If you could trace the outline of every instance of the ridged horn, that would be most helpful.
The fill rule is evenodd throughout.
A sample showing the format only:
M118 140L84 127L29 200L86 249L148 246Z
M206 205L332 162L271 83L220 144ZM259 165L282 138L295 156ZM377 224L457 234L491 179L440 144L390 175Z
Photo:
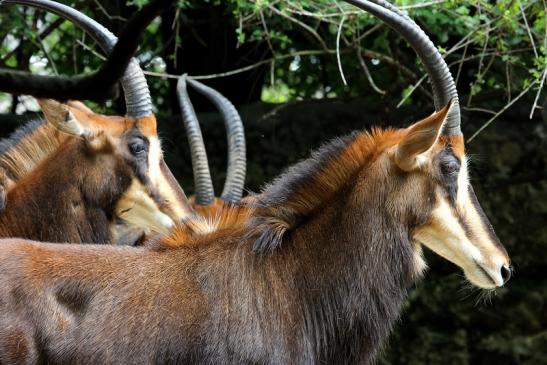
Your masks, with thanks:
M187 92L187 79L186 75L182 75L178 80L177 87L177 92L178 98L190 148L191 154L195 188L195 200L197 204L204 206L211 204L214 199L214 191L206 151L200 126L194 109Z
M239 202L242 196L244 187L246 172L246 149L244 129L241 118L236 108L229 100L216 90L195 80L189 79L186 81L196 90L213 103L220 112L225 125L227 136L228 155L227 172L223 190L221 197L224 201L231 202Z
M432 86L434 99L435 109L438 111L453 99L453 106L448 115L442 131L444 135L461 135L461 129L460 124L461 120L459 101L456 86L447 64L429 38L417 24L395 6L383 0L344 0L370 13L383 21L389 26L398 32L411 46L416 51L428 74Z
M3 3L17 4L31 6L52 12L65 19L69 20L84 31L95 40L100 47L106 54L110 54L117 41L117 37L104 27L92 19L76 10L68 6L48 0L5 0ZM127 68L123 76L120 81L124 91L126 107L126 115L130 117L139 118L152 114L152 106L150 94L146 80L137 60L134 57L129 63Z

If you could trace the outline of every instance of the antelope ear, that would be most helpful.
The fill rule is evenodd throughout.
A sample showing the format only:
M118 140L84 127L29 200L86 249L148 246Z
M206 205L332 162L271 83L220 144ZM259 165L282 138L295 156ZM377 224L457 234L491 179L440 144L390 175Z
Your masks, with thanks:
M84 113L91 115L91 114L95 114L92 110L87 107L86 105L79 101L74 101L72 100L65 103L69 106L75 109L77 109L83 112Z
M77 119L73 112L70 109L68 105L60 103L51 99L39 99L38 102L42 110L47 121L61 131L74 136L86 137L90 137L95 134Z
M395 161L400 168L405 171L410 171L414 169L418 166L418 161L417 157L431 148L437 141L441 132L444 122L452 105L452 101L440 110L435 112L431 115L407 128L407 133L399 143L395 155Z

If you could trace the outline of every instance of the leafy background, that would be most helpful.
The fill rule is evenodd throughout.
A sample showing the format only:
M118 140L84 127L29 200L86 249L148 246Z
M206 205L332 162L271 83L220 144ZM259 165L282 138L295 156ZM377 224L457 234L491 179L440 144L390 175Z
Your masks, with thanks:
M467 288L457 268L429 253L430 270L425 280L412 289L403 314L379 362L385 364L547 364L547 155L546 151L547 125L545 83L547 63L546 0L450 1L396 1L428 34L444 56L457 82L463 113L463 128L472 162L473 181L477 194L516 266L516 275L506 287L488 295ZM322 0L190 1L178 1L149 27L138 56L150 83L169 164L187 192L192 193L191 167L174 89L178 75L186 72L225 93L241 111L246 127L249 163L247 185L253 192L288 165L304 157L314 148L333 136L372 125L405 125L432 112L430 89L415 53L398 35L372 17L342 2ZM45 74L77 74L90 72L100 66L103 57L91 40L76 28L53 15L18 6L0 6L0 65ZM201 120L218 192L225 176L225 136L218 116L205 100L191 94ZM118 34L127 19L147 0L97 0L69 2ZM37 107L31 98L0 93L0 132L5 135L19 123L36 115ZM91 105L97 111L121 114L124 110L122 99Z

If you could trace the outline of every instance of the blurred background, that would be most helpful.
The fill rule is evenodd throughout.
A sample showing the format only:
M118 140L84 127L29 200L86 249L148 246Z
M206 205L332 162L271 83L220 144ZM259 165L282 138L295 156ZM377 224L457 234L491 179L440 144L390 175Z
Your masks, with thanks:
M410 293L405 310L380 360L379 364L547 364L547 96L545 79L547 74L547 0L455 1L433 0L395 1L422 27L443 54L457 82L462 107L464 131L476 193L513 260L517 273L507 286L490 294L470 289L456 267L428 253L429 273ZM404 126L433 112L430 88L413 50L393 31L374 18L342 2L322 0L178 0L148 28L137 58L147 72L168 163L188 195L193 189L189 153L175 92L176 78L184 72L219 90L239 108L246 128L248 155L247 189L252 192L330 138L370 126ZM103 58L99 48L80 30L50 14L24 7L0 6L0 65L41 74L85 74L99 68ZM200 95L190 94L202 125L217 192L224 182L226 161L226 138L220 118ZM128 18L148 0L90 0L65 2L86 13L118 35ZM40 114L36 102L30 97L0 93L0 136L5 137L18 126ZM96 112L124 114L123 97L103 104L88 103Z

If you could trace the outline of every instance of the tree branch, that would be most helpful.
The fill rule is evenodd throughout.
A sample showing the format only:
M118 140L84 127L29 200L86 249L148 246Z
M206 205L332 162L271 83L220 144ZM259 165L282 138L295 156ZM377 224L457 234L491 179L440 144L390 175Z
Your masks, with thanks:
M123 75L130 60L136 52L143 33L148 25L163 9L171 4L166 0L157 0L144 7L131 18L123 30L111 54L100 69L88 75L68 76L53 76L35 75L25 72L9 69L0 69L0 90L11 93L32 95L36 97L51 98L63 101L71 99L82 100L103 101L107 99L117 97L119 92L117 82Z

